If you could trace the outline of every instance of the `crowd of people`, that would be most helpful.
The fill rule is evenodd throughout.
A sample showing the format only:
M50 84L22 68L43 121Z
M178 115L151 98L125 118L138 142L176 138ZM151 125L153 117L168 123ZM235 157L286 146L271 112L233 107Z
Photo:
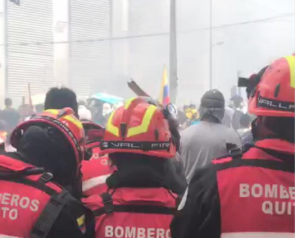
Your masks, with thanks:
M247 89L249 114L245 114L242 109L243 100L238 96L232 97L233 107L227 107L223 94L215 89L204 93L198 108L194 105L185 106L182 117L169 110L169 105L161 105L149 97L135 97L127 100L108 116L104 126L94 123L84 104L78 104L76 94L68 88L52 88L47 92L43 110L25 117L12 108L12 100L5 100L5 109L0 112L0 195L0 237L29 237L36 238L55 237L138 238L221 238L287 238L294 237L295 231L294 127L295 103L295 55L279 59L249 80ZM181 117L186 124L187 119L195 122L182 126ZM5 144L9 144L15 150L7 150Z

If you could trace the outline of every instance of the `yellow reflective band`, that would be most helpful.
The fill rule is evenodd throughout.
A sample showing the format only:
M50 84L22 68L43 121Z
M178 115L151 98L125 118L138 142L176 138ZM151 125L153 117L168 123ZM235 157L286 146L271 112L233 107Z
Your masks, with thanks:
M295 89L295 56L288 56L284 58L287 60L287 61L289 65L290 71L290 83L291 87Z
M83 126L81 122L73 116L72 115L68 115L64 117L64 119L71 122L76 125L79 129L83 129Z
M58 115L59 111L60 110L53 109L49 109L44 112L48 112L54 115Z
M76 125L79 129L83 129L83 126L81 122L76 118L72 115L69 115L65 116L62 118L71 122ZM53 109L49 109L44 112L48 112L54 115L58 115L60 111L60 110Z
M115 127L112 123L115 111L113 111L108 120L106 127L106 131L118 137L119 137L119 131L118 127Z
M131 104L136 98L134 97L132 98L131 98L125 101L125 103L124 108L127 109L128 109Z
M83 215L77 219L78 226L80 227L84 225L85 221L85 215Z
M142 121L141 125L131 128L129 128L127 136L128 137L134 136L140 134L147 132L148 128L150 124L150 122L157 108L156 106L152 105L150 105L146 111Z

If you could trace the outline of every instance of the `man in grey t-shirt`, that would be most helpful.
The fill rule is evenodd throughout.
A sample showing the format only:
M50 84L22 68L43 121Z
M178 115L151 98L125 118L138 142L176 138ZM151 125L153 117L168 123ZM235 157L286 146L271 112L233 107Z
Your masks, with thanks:
M201 104L199 109L201 122L198 124L192 126L183 131L181 141L180 155L184 165L185 173L188 183L194 174L195 170L209 164L214 159L222 156L226 156L229 152L227 148L227 144L233 144L241 148L241 143L239 135L234 131L221 123L224 115L225 101L222 93L217 90L210 90L204 94L201 100Z

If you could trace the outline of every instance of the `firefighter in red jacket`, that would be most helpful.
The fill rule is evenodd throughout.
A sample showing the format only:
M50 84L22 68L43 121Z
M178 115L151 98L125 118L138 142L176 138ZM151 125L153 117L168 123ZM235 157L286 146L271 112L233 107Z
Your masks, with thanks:
M72 109L64 109L62 110L48 110L40 114L34 116L29 120L17 126L11 135L11 144L17 149L17 153L4 153L0 155L0 237L32 237L36 238L53 237L90 237L94 236L94 225L91 213L86 210L78 199L82 196L81 189L81 171L80 173L81 162L84 158L85 146L84 130L80 121L74 117ZM91 222L93 223L93 231L91 231Z
M288 238L294 237L295 211L294 146L295 86L295 56L290 56L279 59L260 72L254 81L250 83L248 88L249 96L249 112L257 116L252 129L256 143L242 154L237 153L229 157L215 160L212 165L196 172L179 207L180 213L172 222L171 229L173 238L256 238Z
M120 107L111 114L106 126L105 134L101 146L102 154L108 154L112 164L116 166L117 170L107 179L108 191L100 195L92 196L84 200L84 204L93 210L96 217L96 237L102 238L141 237L170 238L170 232L169 226L176 206L176 195L169 190L169 186L165 182L166 165L168 161L175 156L176 151L176 147L179 143L172 132L170 115L167 110L161 110L146 98L134 98L125 102L124 106Z
M86 136L86 148L91 151L91 156L90 160L85 160L82 162L82 166L83 182L82 186L83 190L83 195L87 197L96 194L101 194L107 191L106 179L114 172L116 166L111 166L110 162L107 155L100 156L100 143L103 137L104 133L104 128L96 123L89 121L82 121Z

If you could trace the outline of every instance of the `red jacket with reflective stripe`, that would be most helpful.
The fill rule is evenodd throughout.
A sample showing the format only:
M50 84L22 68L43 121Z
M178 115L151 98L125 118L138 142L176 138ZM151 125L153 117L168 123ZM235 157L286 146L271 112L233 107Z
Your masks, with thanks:
M32 175L15 180L9 179L6 180L0 179L0 236L3 235L17 237L29 237L30 232L49 200L51 196L45 192L36 187L35 186L41 175ZM17 172L29 169L33 169L34 167L20 161L1 155L0 156L0 172ZM50 188L57 192L61 192L61 188L50 182L46 183L46 187Z
M101 157L99 155L100 150L98 147L94 147L96 148L93 148L93 154L91 158L91 160L87 161L86 160L82 162L83 185L83 194L86 196L90 196L96 194L100 194L107 191L107 187L105 183L105 182L108 176L109 176L114 172L115 168L110 166L109 160L107 156Z
M294 144L277 139L266 139L257 142L253 147L243 154L242 158L224 158L215 160L211 166L197 171L189 186L187 194L181 204L181 217L176 217L171 226L172 232L172 237L192 238L196 237L225 238L254 238L273 237L286 238L293 237L295 230L294 226L295 222L295 190L294 167Z
M111 238L109 237L118 238L126 237L135 238L139 237L146 238L170 238L170 231L169 226L171 222L173 215L168 213L167 210L171 211L175 209L176 203L175 195L163 188L147 188L143 189L133 188L117 188L112 196L115 211L107 214L103 212L104 205L101 197L97 195L88 198L84 200L84 204L89 208L93 210L96 217L96 237L99 238ZM116 208L121 209L120 211L116 211ZM102 214L98 212L102 210Z

